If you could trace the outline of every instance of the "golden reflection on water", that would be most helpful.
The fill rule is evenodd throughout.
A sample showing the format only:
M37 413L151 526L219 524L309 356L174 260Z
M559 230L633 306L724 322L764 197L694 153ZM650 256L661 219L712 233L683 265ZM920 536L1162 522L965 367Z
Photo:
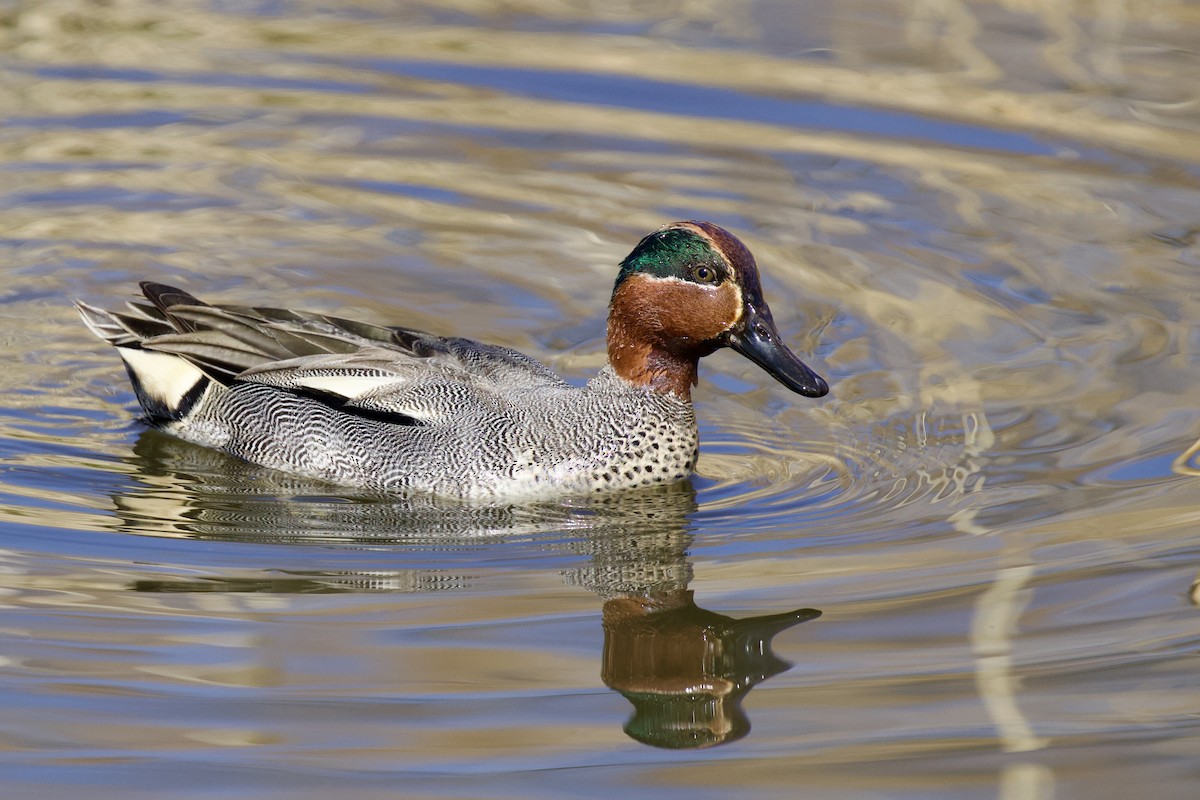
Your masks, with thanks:
M68 770L75 786L102 775L131 791L147 783L138 761L157 756L199 787L260 794L227 767L265 769L295 798L363 788L363 774L401 774L416 794L432 768L469 796L474 773L501 789L506 776L587 775L606 796L634 782L751 797L834 796L1097 796L1133 784L1164 797L1194 795L1194 673L1197 390L1200 20L1188 2L741 2L597 3L281 4L248 10L197 2L50 0L0 10L0 168L0 239L6 246L0 417L0 518L9 530L0 567L9 696L0 743ZM617 261L645 231L677 217L711 217L742 234L762 264L767 295L789 341L835 377L831 399L799 405L730 354L708 358L697 395L705 442L695 492L589 507L456 509L331 494L138 429L118 366L72 318L68 300L113 298L145 276L171 277L224 301L300 306L485 339L532 353L578 381L602 363L603 312ZM692 595L745 621L796 622L811 603L825 616L756 649L729 644L740 623L695 605ZM735 742L705 761L630 756L623 719L635 735L665 743ZM80 762L130 763L128 783ZM60 779L24 771L17 789ZM549 784L509 793L560 797Z
M778 633L820 615L819 611L808 609L736 620L695 606L691 591L677 591L634 595L606 600L604 607L605 640L601 676L606 685L624 695L636 710L624 728L628 734L642 743L672 749L688 749L726 744L744 737L750 728L750 721L742 707L742 700L754 685L790 667L771 652L771 639Z

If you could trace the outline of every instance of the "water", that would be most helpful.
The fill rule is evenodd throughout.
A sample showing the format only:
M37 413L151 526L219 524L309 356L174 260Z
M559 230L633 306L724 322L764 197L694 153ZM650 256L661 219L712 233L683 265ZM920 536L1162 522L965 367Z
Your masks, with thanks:
M1200 614L1190 596L1200 556L1199 378L1200 22L1188 4L745 2L626 4L147 3L58 0L0 9L0 224L4 369L0 379L0 769L7 797L601 797L1042 798L1194 798L1200 790ZM71 298L113 304L145 277L174 281L217 301L294 306L484 339L528 352L579 382L603 363L604 310L617 262L643 233L677 218L708 218L742 234L762 264L766 292L786 338L834 384L827 400L798 399L731 352L706 359L697 396L704 451L692 485L592 501L481 509L366 497L270 473L142 429L118 360L75 319Z

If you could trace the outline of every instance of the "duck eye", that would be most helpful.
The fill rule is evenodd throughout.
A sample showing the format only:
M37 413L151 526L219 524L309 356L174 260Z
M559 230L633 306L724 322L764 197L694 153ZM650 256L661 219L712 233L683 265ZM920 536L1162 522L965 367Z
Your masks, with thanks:
M692 275L694 280L699 283L706 284L716 284L718 277L717 271L711 267L703 265L698 265L693 270Z

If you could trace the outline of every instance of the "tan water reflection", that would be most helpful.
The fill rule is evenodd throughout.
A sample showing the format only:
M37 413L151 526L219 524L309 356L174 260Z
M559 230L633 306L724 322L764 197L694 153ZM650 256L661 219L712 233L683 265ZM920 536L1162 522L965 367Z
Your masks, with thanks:
M622 693L635 707L634 715L625 726L626 732L640 742L678 750L733 742L749 733L750 722L742 707L742 700L752 687L791 666L773 655L770 642L777 633L819 616L819 611L808 609L736 620L695 606L691 591L676 591L609 599L604 606L605 644L601 677L607 686Z

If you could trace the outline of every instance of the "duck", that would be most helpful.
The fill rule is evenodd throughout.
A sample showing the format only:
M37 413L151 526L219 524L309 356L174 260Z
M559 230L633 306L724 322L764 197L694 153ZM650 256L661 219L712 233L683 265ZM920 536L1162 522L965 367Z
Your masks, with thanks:
M215 448L251 463L333 484L393 495L426 495L463 500L526 500L614 491L681 481L693 474L700 440L690 391L698 379L698 360L724 347L732 348L798 395L817 399L827 394L830 386L785 345L763 295L755 257L735 235L710 221L682 221L666 225L642 238L620 265L609 303L606 364L585 386L572 386L543 364L513 349L462 338L296 310L205 303L180 288L150 281L139 284L144 298L113 312L76 300L76 308L92 333L117 348L147 424L194 444Z

